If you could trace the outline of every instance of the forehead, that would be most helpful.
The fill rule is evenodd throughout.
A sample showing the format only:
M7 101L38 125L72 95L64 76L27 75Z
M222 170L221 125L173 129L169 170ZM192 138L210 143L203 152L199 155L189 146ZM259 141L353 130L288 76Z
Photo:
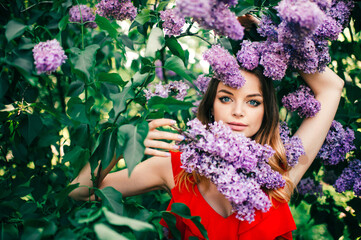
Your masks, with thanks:
M244 86L238 89L230 87L226 85L222 82L219 83L217 88L217 92L223 89L231 92L237 94L247 94L245 95L254 94L259 94L263 95L262 92L261 83L258 77L254 74L250 72L245 71L241 71L241 72L245 79L246 80Z

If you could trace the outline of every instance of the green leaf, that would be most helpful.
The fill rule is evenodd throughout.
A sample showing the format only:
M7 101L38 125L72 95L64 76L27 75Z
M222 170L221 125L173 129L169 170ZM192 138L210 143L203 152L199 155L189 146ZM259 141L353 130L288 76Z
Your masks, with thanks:
M171 206L171 212L176 214L186 219L190 219L197 227L198 228L205 239L208 239L208 235L206 230L202 224L201 223L201 218L198 216L191 216L191 214L189 209L186 204L180 203L173 203Z
M70 52L72 53L70 57L70 60L75 70L76 70L82 73L83 74L77 74L81 77L86 79L83 80L91 81L91 78L96 59L95 60L95 55L100 46L96 44L95 44L88 46L83 50L74 47L70 48Z
M98 239L103 240L115 239L120 240L128 240L130 239L122 235L115 231L111 228L105 224L101 223L98 223L94 225L94 230L96 234Z
M118 34L117 30L113 27L108 19L104 17L97 15L96 16L95 21L100 29L105 30L109 35L110 36L114 39L116 39Z
M128 36L123 34L122 36L121 34L119 38L122 43L129 48L129 49L134 50L134 47L133 42Z
M139 24L143 25L150 20L150 10L145 8L136 16L136 17L134 21L138 22Z
M134 98L135 96L135 94L133 88L129 87L125 87L122 92L116 94L110 93L110 96L113 101L113 108L115 112L116 115L126 110L126 105L128 100Z
M124 82L119 74L115 73L105 73L103 72L98 74L98 81L103 82L111 83L121 86L119 87L124 87L127 83L128 82Z
M77 217L77 222L80 224L86 223L88 224L93 222L97 219L102 215L102 209L91 209L91 211L90 213L88 209L87 211L87 215L83 217Z
M192 81L192 78L186 73L186 69L183 62L180 58L176 56L172 56L165 61L164 68L168 69L173 71L184 78L190 81Z
M137 164L139 164L144 156L145 147L144 145L144 141L148 133L149 128L147 123L148 122L144 121L139 124L135 125L130 124L126 124L119 127L120 134L124 134L125 138L124 149L124 157L128 170L129 177Z
M178 100L171 97L166 98L162 98L158 96L153 96L148 102L148 106L150 110L163 110L169 113L174 113L179 111L180 110L187 110L190 108L194 107L194 106L191 102L187 102Z
M158 6L156 10L159 11L164 11L165 7L169 4L169 1L161 1Z
M5 35L8 42L9 42L14 39L22 35L27 27L27 26L21 23L14 20L10 20L5 27L6 28Z
M69 185L67 187L63 189L58 193L55 196L55 205L57 206L57 210L58 210L62 207L64 203L69 197L70 192L71 192L78 187L79 187L79 183L75 184Z
M60 31L64 31L69 21L69 15L65 15L59 22L58 27Z
M134 74L132 78L133 82L133 86L134 88L140 86L144 84L147 79L149 79L148 76L154 77L153 73L151 76L149 73L140 74L142 73L138 72Z
M176 224L176 216L169 212L162 212L162 217L165 221L166 222L169 229L171 233L173 238L177 240L181 240L181 234L179 230L177 229Z
M102 135L102 140L98 148L99 150L100 148L100 157L102 165L102 168L105 169L109 165L112 160L114 156L114 153L117 141L117 133L116 129L107 129Z
M101 198L103 205L104 206L108 207L116 213L120 215L123 215L124 207L123 208L122 198L122 194L118 191L112 187L106 187L104 188L95 190L95 194Z
M82 123L89 124L90 122L87 113L86 105L84 104L80 98L76 97L71 97L73 98L70 98L67 104L67 113L71 119Z
M30 145L34 139L36 137L39 135L43 126L43 124L41 118L37 115L27 115L23 122L21 124L20 131L25 140L28 145Z
M145 55L146 57L150 57L155 58L155 53L163 47L165 43L164 35L162 30L160 28L156 27L151 30L148 41L146 46Z
M173 35L172 37L166 38L166 45L172 53L182 59L182 60L185 64L185 55L184 51L181 46L177 40Z
M77 80L79 81L75 81L70 84L67 95L71 97L79 96L84 90L85 86L84 82Z
M127 226L133 230L138 231L153 231L155 230L153 226L150 224L149 223L130 218L126 217L120 216L112 212L111 212L105 208L103 208L103 212L105 216L105 217L110 224L118 226Z
M83 148L79 146L75 146L72 150L68 152L64 155L63 162L69 162L74 170L74 176L77 176L81 170L87 162L89 160L90 154L88 149L83 149Z

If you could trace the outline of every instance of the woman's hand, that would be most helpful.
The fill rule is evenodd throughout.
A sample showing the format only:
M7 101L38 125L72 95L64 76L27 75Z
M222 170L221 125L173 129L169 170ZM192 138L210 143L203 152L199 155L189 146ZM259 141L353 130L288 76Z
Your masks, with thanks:
M162 131L157 130L156 128L161 127L175 125L176 121L169 119L157 119L150 122L149 123L149 131L147 136L144 142L145 148L146 146L145 153L146 155L161 156L165 157L171 155L167 152L169 151L165 152L157 149L172 150L177 150L179 146L177 146L172 143L168 143L163 141L157 141L161 139L163 140L180 141L184 139L184 137L183 136L179 134Z

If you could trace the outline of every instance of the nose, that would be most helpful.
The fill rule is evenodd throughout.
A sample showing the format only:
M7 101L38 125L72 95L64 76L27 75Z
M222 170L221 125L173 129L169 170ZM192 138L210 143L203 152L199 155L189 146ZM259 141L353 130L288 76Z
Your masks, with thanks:
M245 107L243 103L236 103L233 108L232 111L232 115L236 117L240 117L244 116L245 112L244 106Z

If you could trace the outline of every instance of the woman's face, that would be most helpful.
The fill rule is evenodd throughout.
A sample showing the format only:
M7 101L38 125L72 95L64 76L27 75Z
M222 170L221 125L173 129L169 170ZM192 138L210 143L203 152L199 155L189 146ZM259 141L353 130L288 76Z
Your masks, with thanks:
M260 81L256 75L246 71L241 71L246 80L244 86L239 89L232 88L220 82L218 85L215 99L213 104L213 108L212 112L214 116L214 121L222 121L229 126L230 126L233 132L240 133L247 137L251 137L255 135L260 128L263 118L264 112L263 95L261 91L261 85Z

